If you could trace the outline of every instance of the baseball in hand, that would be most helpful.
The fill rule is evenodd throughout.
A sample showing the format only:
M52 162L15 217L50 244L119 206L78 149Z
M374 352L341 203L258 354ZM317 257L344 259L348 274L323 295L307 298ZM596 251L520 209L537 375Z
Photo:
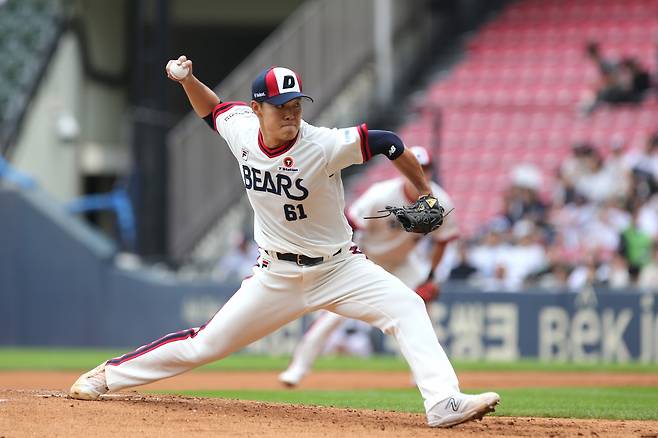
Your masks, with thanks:
M186 67L178 64L177 62L172 62L170 65L169 69L171 76L178 80L182 80L183 79L187 76L189 72L189 68Z

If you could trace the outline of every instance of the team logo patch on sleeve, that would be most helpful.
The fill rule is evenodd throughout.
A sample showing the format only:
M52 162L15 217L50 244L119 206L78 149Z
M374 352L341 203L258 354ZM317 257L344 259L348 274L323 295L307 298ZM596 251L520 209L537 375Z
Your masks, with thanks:
M300 170L299 169L295 167L295 162L294 158L290 156L287 156L283 158L282 163L283 165L278 167L279 172L280 171L289 172L297 172Z

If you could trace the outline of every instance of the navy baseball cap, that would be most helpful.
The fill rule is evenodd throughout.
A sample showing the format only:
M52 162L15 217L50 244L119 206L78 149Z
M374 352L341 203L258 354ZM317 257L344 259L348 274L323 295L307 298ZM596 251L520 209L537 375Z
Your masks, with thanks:
M302 88L301 79L297 73L287 68L274 66L266 69L261 72L252 83L252 99L258 102L266 102L275 105L281 105L291 100L299 97L303 97L313 101L311 97L302 93Z

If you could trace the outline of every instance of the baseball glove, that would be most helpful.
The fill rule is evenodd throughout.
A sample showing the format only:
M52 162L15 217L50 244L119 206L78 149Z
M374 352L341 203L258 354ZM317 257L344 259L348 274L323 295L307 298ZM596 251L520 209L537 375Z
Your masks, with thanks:
M446 213L444 208L439 204L436 198L431 195L423 195L416 202L408 206L400 207L387 206L384 210L378 210L385 215L366 217L365 219L383 218L393 214L401 224L405 231L410 232L426 234L435 230L443 224L444 217L451 212Z

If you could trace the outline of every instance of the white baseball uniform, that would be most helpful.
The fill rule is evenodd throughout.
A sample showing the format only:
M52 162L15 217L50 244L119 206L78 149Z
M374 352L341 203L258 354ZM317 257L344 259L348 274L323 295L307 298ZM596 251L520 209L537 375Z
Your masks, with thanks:
M177 375L200 365L220 359L259 339L308 312L325 309L350 318L360 319L396 337L413 373L428 410L437 403L459 391L457 377L437 339L421 298L398 279L366 258L351 242L351 230L345 217L341 169L367 160L371 155L367 142L366 125L343 129L318 128L302 122L298 136L291 142L275 149L266 148L260 134L258 118L246 104L237 102L219 103L213 112L214 126L227 142L240 167L244 184L255 215L255 239L261 248L257 266L237 291L205 326L170 334L121 357L108 361L105 367L107 386L113 391ZM309 267L279 259L279 252L324 258L321 263Z
M405 181L402 177L374 184L353 203L348 212L348 218L357 232L357 242L368 258L391 273L411 289L415 289L427 280L431 266L431 258L420 243L425 236L404 231L397 219L393 216L381 219L368 220L363 217L374 216L388 205L400 206L412 203L416 200L405 193ZM296 384L311 368L324 349L332 333L341 326L345 318L332 312L323 312L313 323L295 349L291 362L285 372L281 374L280 379L289 384ZM458 226L454 213L450 213L440 228L426 237L436 242L447 242L457 238L459 234ZM449 196L438 184L431 182L432 194L448 212L453 208L453 203Z

